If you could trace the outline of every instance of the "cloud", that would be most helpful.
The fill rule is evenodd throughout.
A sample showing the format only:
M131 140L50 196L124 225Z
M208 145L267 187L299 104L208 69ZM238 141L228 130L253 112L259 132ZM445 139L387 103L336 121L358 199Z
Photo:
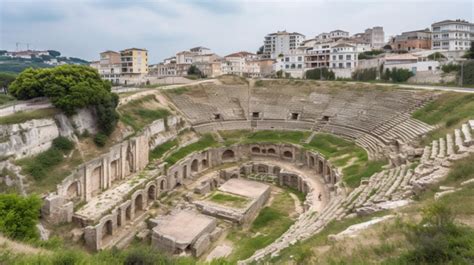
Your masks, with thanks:
M118 50L130 47L148 48L151 63L155 63L180 51L195 46L205 46L222 55L242 50L255 51L262 45L264 36L268 33L280 30L296 31L305 34L309 39L319 33L339 28L354 33L376 25L383 26L387 36L397 34L401 32L429 27L435 21L459 18L473 20L473 1L441 2L421 0L417 1L378 1L350 0L343 1L275 0L259 0L255 1L241 0L160 0L156 1L144 0L0 0L0 45L2 49L15 49L15 42L31 43L34 49L56 49L68 56L80 57L90 60L97 60L100 52L107 49Z

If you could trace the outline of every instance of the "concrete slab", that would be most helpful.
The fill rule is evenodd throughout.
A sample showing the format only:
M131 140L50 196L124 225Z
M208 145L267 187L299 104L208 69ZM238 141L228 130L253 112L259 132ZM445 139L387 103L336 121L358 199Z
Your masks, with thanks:
M263 183L258 182L239 178L235 179L231 179L226 182L217 189L221 191L246 197L253 198L253 199L258 198L268 190L269 186Z

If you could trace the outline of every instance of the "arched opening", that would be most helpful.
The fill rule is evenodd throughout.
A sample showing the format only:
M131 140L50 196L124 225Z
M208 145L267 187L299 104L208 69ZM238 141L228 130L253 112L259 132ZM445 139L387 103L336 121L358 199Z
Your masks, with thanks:
M122 209L120 209L118 210L117 219L117 225L118 227L122 225Z
M187 165L184 165L183 167L182 176L183 178L187 178Z
M318 162L319 166L318 169L318 173L321 174L323 169L323 161L319 160Z
M281 171L280 167L276 166L273 168L273 174L278 175L280 172Z
M174 175L175 179L178 179L178 172L176 172L178 171L174 172Z
M165 179L161 180L160 185L160 190L163 190L161 191L165 190L166 186L165 180L163 180Z
M258 165L257 170L258 173L267 173L268 171L268 167L265 165Z
M315 158L312 156L310 156L310 167L314 167L315 165Z
M191 164L191 171L193 172L197 172L198 170L198 160L196 159L194 159Z
M67 197L70 199L77 197L78 195L79 186L77 181L75 181L68 187L67 192Z
M265 154L267 152L264 148L263 150L262 148L261 153Z
M102 239L106 238L108 236L113 234L113 225L112 220L107 220L109 221L106 221L102 228Z
M97 166L92 172L91 181L91 185L92 195L96 195L100 192L101 188L101 186L102 168L101 166Z
M111 182L113 182L118 179L118 171L119 173L118 164L118 160L115 160L110 163L110 174Z
M156 198L156 189L155 185L151 185L148 189L147 193L148 195L148 200L149 204L153 202Z
M135 204L134 202L135 208L135 213L140 212L138 211L143 211L143 197L140 193L135 199Z
M229 149L229 150L224 151L222 155L222 160L229 160L234 158L235 156L234 151L233 151Z
M271 148L269 148L268 151L269 154L276 154L276 153L275 149Z
M238 175L236 174L232 174L230 178L232 179L233 178L238 178Z
M126 221L132 220L131 219L131 205L128 205L126 208L125 213L125 217Z
M260 153L260 148L258 147L252 147L251 151L253 152L251 153Z
M284 151L283 156L286 158L293 158L293 155L291 151Z
M208 163L207 159L203 159L201 162L202 169L203 168L207 168L209 166Z

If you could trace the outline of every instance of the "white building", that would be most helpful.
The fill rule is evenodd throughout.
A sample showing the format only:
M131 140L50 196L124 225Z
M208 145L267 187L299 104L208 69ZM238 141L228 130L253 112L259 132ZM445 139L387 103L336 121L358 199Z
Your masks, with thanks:
M285 54L276 58L276 62L273 64L273 68L274 72L280 71L280 70L286 73L290 74L291 77L296 78L303 78L305 70L305 51L302 47L287 54Z
M252 62L254 62L258 59L256 54L251 53L243 51L231 54L224 57L224 62L221 70L222 74L231 74L241 76L246 76L255 77L259 75L259 67L257 71L256 64Z
M291 51L297 49L300 45L305 39L305 35L295 32L291 33L284 31L277 31L279 32L269 34L264 38L263 55L266 58L277 58L281 54L287 54Z
M459 20L446 20L438 22L432 24L432 50L446 50L451 51L468 50L470 47L472 41L474 41L474 24L467 21L458 19Z

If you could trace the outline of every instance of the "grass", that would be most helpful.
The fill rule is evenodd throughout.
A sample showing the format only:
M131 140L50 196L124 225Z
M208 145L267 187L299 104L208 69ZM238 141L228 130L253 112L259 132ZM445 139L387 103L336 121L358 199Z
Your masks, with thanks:
M0 117L0 125L5 125L21 123L31 120L36 119L52 118L55 114L59 113L59 110L52 108L45 108L47 109L42 109L31 111L23 111L17 112L8 116Z
M250 257L255 251L268 245L279 237L293 224L294 220L289 217L293 210L294 206L293 200L287 191L283 191L276 195L271 205L262 209L259 214L253 222L248 230L243 229L239 227L232 229L227 238L234 243L234 248L232 253L226 260L232 264L239 260Z
M0 94L0 105L1 105L17 100L12 96L4 94Z
M439 97L422 108L415 111L412 115L412 117L431 125L439 125L439 128L429 133L426 138L423 139L422 144L428 144L432 142L432 140L443 137L454 129L459 127L464 122L469 119L473 119L474 115L474 94L456 93L442 93Z
M211 134L204 134L197 142L190 144L179 149L171 153L165 160L168 164L168 166L170 166L174 164L179 161L179 160L196 151L204 150L205 149L210 147L214 147L219 145L218 143Z
M146 125L150 124L154 121L160 119L165 119L171 114L168 110L161 108L155 106L159 103L153 95L147 95L142 98L131 101L124 105L119 107L118 109L120 113L120 119L123 123L132 127L136 132L142 130Z
M345 182L348 186L353 188L359 185L361 179L370 177L373 174L382 170L382 167L386 164L386 160L369 160L367 153L363 148L350 141L328 134L317 134L308 144L302 145L307 148L318 152L322 154L332 162L336 166L342 169L343 177Z
M244 197L220 192L215 192L209 197L208 198L209 201L231 207L236 208L241 208L245 207L248 203L249 199Z
M33 184L28 186L29 192L43 193L54 189L58 183L59 183L72 172L72 170L82 163L83 161L78 150L73 150L73 146L72 142L66 142L70 140L58 138L53 141L53 145L50 149L35 156L15 161L22 169L22 173L29 177ZM70 151L73 154L69 155Z
M187 87L179 87L177 88L164 90L167 92L165 93L169 93L177 95L181 95L185 93L190 91L191 90Z
M162 158L165 153L178 145L178 143L176 139L172 140L170 140L161 144L152 150L149 155L149 161L157 159Z

